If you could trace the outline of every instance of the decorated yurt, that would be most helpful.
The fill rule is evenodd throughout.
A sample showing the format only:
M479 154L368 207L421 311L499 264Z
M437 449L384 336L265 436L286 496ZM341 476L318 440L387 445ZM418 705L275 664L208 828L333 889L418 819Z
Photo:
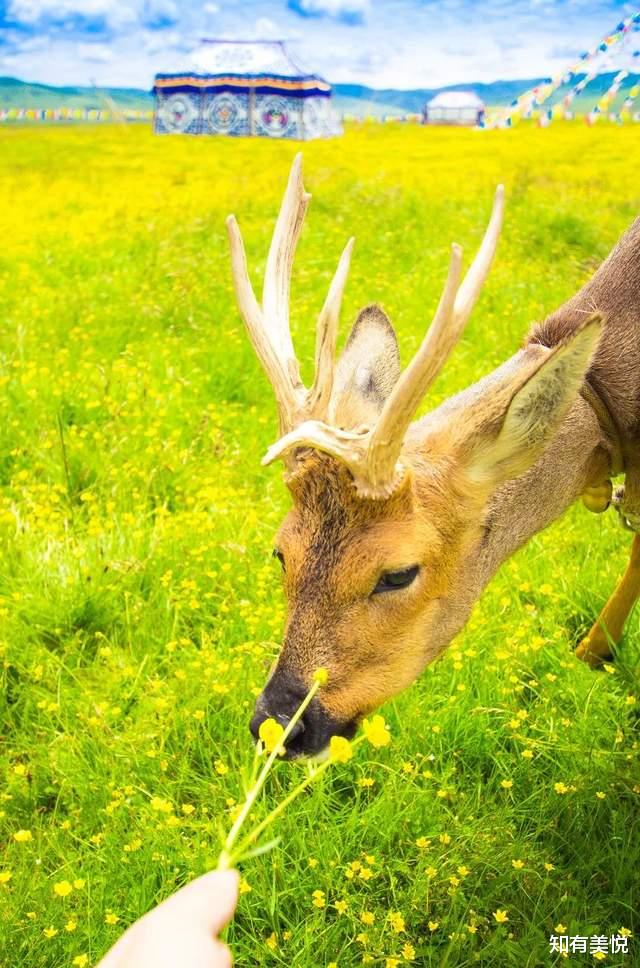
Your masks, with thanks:
M213 41L206 41L192 54L190 67L178 73L162 73L155 76L155 133L183 133L209 135L262 136L305 140L342 134L341 127L332 110L331 87L323 78L303 70L295 63L281 41Z
M424 115L424 124L431 124L468 125L472 126L481 125L484 119L485 105L481 98L472 91L445 91L439 93L426 104Z

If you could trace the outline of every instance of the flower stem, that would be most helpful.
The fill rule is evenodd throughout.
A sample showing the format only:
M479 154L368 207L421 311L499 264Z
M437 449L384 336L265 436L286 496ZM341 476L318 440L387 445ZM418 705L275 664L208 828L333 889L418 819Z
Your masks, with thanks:
M288 737L314 697L320 687L319 681L314 681L313 685L284 730L280 742L269 755L255 783L248 793L242 808L230 830L225 840L223 849L219 858L217 869L221 870L228 869L232 864L233 858L232 849L243 825L264 784L274 762L285 745Z
M255 842L260 835L303 791L320 777L332 765L333 760L327 759L310 775L306 776L287 796L284 800L273 809L244 839L238 847L237 854L239 858L251 844ZM366 738L361 736L351 743L354 748Z

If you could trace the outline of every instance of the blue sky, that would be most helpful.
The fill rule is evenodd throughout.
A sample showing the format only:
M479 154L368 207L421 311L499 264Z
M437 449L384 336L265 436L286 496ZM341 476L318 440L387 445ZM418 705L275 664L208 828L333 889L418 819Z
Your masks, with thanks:
M178 71L189 66L191 53L202 36L243 39L284 38L298 61L335 82L355 82L377 87L433 87L459 82L531 77L560 71L584 49L593 45L622 18L638 9L634 4L597 0L440 0L177 0L0 0L0 73L53 84L65 83L149 87L155 71Z

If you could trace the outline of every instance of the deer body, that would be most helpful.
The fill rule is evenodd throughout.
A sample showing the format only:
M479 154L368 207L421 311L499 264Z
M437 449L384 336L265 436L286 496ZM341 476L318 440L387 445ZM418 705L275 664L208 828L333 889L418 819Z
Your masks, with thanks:
M600 488L624 466L631 505L623 513L640 514L640 218L581 292L533 330L522 349L491 374L414 424L410 419L462 331L488 271L497 242L502 216L502 192L498 191L487 233L472 265L460 283L461 249L453 245L449 273L434 321L414 359L401 374L397 343L391 323L379 307L369 307L360 314L337 365L333 359L341 296L353 243L346 247L318 322L316 377L309 392L302 386L288 328L288 287L293 253L309 198L302 187L299 157L294 163L267 264L262 305L257 302L249 282L240 233L233 217L228 221L237 298L250 338L274 388L279 407L281 439L269 449L265 461L283 458L293 505L277 536L275 552L282 562L289 611L283 646L278 661L256 705L252 732L269 716L286 723L307 691L314 669L327 666L330 684L313 701L287 742L288 755L317 754L334 734L351 736L360 718L413 681L447 646L465 623L477 598L502 562L586 492ZM618 633L640 589L640 548L636 539L633 565L600 620ZM596 626L581 648L585 659L601 660L608 650L607 630Z

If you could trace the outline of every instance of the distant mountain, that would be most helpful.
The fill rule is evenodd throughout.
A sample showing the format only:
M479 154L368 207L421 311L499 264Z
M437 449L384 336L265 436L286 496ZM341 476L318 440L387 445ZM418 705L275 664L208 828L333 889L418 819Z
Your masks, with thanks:
M357 117L376 116L421 112L426 102L440 92L470 90L480 96L488 106L508 105L518 96L532 87L544 82L547 78L531 78L519 80L500 80L490 83L468 83L435 88L421 88L409 90L379 89L353 84L333 84L334 105L337 112L352 114ZM54 108L65 107L95 109L107 107L110 98L122 109L149 109L153 103L152 92L133 88L102 88L71 86L62 87L26 82L10 77L0 77L0 108ZM585 93L574 101L573 108L579 112L588 111L610 87L614 77L614 72L600 75L590 82ZM623 83L615 105L618 109L629 87L640 82L639 75L629 75ZM571 89L565 85L554 95L550 103L554 103ZM578 74L573 80L574 85L581 78Z
M54 86L26 82L10 77L0 77L0 108L55 108L64 107L98 109L107 107L106 99L112 98L121 109L147 109L152 107L153 101L151 93L136 88L102 88L67 86Z
M374 89L363 85L341 84L333 84L334 95L338 108L345 100L349 105L358 104L371 106L371 114L392 113L420 113L426 102L437 94L443 91L472 91L480 96L488 106L506 105L523 92L534 86L543 82L544 78L529 79L505 81L501 80L490 83L480 83L458 84L435 88L422 88L410 90L384 89ZM351 111L351 107L346 107L342 110Z

